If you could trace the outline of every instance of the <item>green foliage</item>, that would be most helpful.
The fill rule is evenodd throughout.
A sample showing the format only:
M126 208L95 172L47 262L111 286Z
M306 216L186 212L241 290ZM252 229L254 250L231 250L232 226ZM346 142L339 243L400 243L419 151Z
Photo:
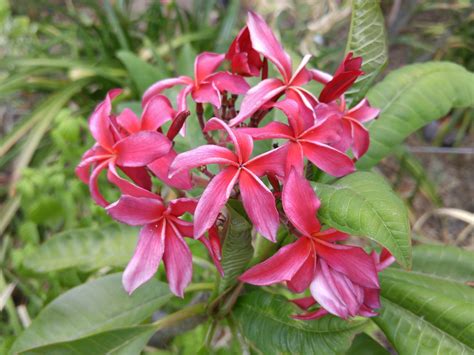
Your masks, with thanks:
M374 80L386 65L388 60L387 36L386 34L383 14L380 8L380 0L352 0L352 13L350 30L346 47L346 52L352 51L355 56L361 56L363 60L362 70L365 72L346 93L345 96L349 105L359 102L365 95Z
M369 125L371 143L368 152L357 162L357 167L361 169L369 169L378 163L382 158L391 153L395 147L411 134L428 123L444 116L453 108L474 107L474 74L456 64L445 62L428 62L428 63L408 65L392 72L382 81L369 90L367 96L372 106L380 108L381 112L380 117Z
M43 310L27 329L17 338L11 350L12 353L23 351L60 342L73 341L102 332L139 324L170 299L171 295L168 289L168 285L153 279L129 296L123 289L121 281L121 274L113 274L84 284L73 289L60 296L47 306ZM109 336L112 341L119 335Z
M408 272L393 268L386 269L381 275L382 308L378 317L373 318L399 353L420 354L430 354L434 353L449 354L472 353L474 349L474 331L472 327L474 320L474 290L464 283L472 280L474 269L472 262L474 254L457 248L448 248L444 246L424 246L419 249L415 248L414 253L421 261L414 263L413 271ZM426 262L430 260L430 268Z
M106 266L115 267L122 267L126 265L132 256L138 232L136 228L131 227L121 224L115 223L99 227L67 230L49 239L39 247L35 253L25 260L25 266L33 271L41 273L63 270L69 268L79 268L87 271L96 270Z
M364 333L361 333L355 337L350 348L346 353L348 355L364 355L368 354L373 355L387 355L390 353L386 349L371 337Z
M229 212L225 237L222 249L222 266L224 271L224 275L220 282L219 287L220 292L222 292L236 284L238 275L239 277L246 268L253 254L251 231L252 227L248 220L231 207L227 206L228 212Z
M332 227L355 236L368 237L386 247L394 256L400 264L407 268L411 267L411 254L410 229L407 210L403 202L392 190L389 184L381 177L374 173L366 172L357 172L340 179L331 185L317 183L313 185L321 201L321 207L319 211L319 216L322 221Z
M298 312L295 306L291 305L284 297L261 291L255 291L240 297L233 313L238 322L244 336L264 354L270 354L278 352L296 354L339 354L348 350L354 335L362 329L366 323L366 319L355 319L348 322L336 317L328 316L309 322L292 319L291 315Z

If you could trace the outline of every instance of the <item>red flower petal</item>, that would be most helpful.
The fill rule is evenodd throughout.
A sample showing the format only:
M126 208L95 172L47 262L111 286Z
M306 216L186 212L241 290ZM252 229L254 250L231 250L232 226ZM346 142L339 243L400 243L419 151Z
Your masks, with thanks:
M193 85L193 80L186 76L181 76L176 78L170 78L158 81L147 89L143 95L142 102L142 106L144 107L150 102L151 98L167 89L177 85Z
M161 222L158 226L154 224L145 226L141 229L138 242L133 256L126 268L123 274L122 280L125 290L130 294L140 286L152 278L156 272L161 261L165 247L164 243L165 237L165 224Z
M285 86L282 81L278 79L271 78L262 81L258 84L250 89L244 97L241 104L239 114L229 122L230 126L234 126L238 124L251 116L258 110L266 103L273 98L285 90Z
M108 92L104 101L99 104L91 115L89 119L89 127L93 137L102 147L109 150L113 147L114 141L112 133L110 127L110 122L109 115L111 114L112 106L112 100L123 91L120 89L113 89Z
M245 80L245 79L238 75L233 74L226 72L219 72L209 76L206 80L206 82L210 82L214 83L217 88L221 91L226 91L238 95L245 94L250 88L249 84Z
M348 156L336 149L324 144L315 143L311 141L301 140L301 143L306 157L319 168L329 174L338 177L346 175L355 171L354 163Z
M290 221L299 231L308 236L309 236L320 231L320 224L316 216L318 210L320 205L320 202L310 184L306 179L295 171L296 170L292 168L283 187L282 198L283 208Z
M194 65L195 77L195 83L198 84L204 80L218 68L224 59L224 54L221 54L209 52L203 52L196 57Z
M134 167L145 166L162 156L168 153L171 147L171 142L163 135L161 133L149 131L142 131L127 137L121 140L114 145L114 149L116 153L116 163L119 165Z
M170 168L171 164L176 159L177 154L172 148L167 154L160 158L154 161L150 164L148 164L148 168L161 180L167 185L180 189L187 190L192 188L192 184L191 175L187 170L182 170L174 174L172 178L169 178Z
M287 149L285 145L276 149L271 150L267 152L257 156L253 158L244 164L245 167L257 176L262 176L268 173L273 173L276 175L283 177L284 175L284 166L286 159Z
M292 71L292 66L290 57L284 50L282 46L276 38L272 31L261 16L253 12L249 12L247 24L249 30L253 48L274 63L287 83L290 80Z
M134 112L130 109L129 108L125 108L116 118L118 124L123 128L130 134L137 133L140 129L140 122L138 118Z
M223 170L211 180L201 196L195 211L194 224L194 237L197 238L201 237L214 223L219 213L229 198L233 187L236 182L239 175L239 170L233 166L229 166Z
M266 238L274 242L276 239L276 235L279 225L279 215L275 205L275 200L271 191L264 185L262 181L248 170L244 168L241 172L239 179L239 184L243 205L256 230Z
M156 198L143 198L126 195L122 195L119 200L113 203L106 208L108 214L113 218L123 223L134 226L150 224L159 219L162 215L165 208L160 199Z
M272 284L290 280L301 267L311 252L310 241L306 238L299 238L298 240L281 248L271 257L263 262L252 267L239 277L240 281L260 286Z
M171 104L168 98L162 95L154 95L148 102L144 108L141 119L141 129L144 130L156 131L160 127L166 122L172 120L175 116L176 113Z
M208 83L202 83L199 87L195 87L192 91L192 97L195 102L202 103L210 103L217 108L220 108L221 104L221 97L220 93L218 89L213 82Z
M191 282L192 274L192 257L191 252L188 246L173 223L167 223L165 243L165 249L164 258L163 258L170 289L176 296L183 298L184 296L184 288Z
M189 151L179 154L174 160L170 168L170 176L174 176L181 171L186 171L196 167L211 164L234 164L238 161L236 155L228 149L217 145L203 145Z

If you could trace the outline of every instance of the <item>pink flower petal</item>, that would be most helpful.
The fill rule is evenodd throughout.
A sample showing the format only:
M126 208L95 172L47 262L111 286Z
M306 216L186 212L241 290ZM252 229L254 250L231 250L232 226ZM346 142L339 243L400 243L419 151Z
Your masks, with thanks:
M145 107L154 96L161 93L165 90L177 85L193 85L193 80L186 76L180 76L180 77L161 80L157 82L148 88L145 92L142 99L142 106Z
M294 275L287 283L288 288L293 292L300 293L307 289L313 280L315 276L316 270L316 259L314 255L310 254L298 271Z
M331 244L320 240L315 245L319 256L325 260L331 267L339 272L344 274L352 281L364 287L373 288L379 288L379 283L375 264L371 256L366 253L362 248L353 246Z
M367 129L359 122L354 120L350 120L351 125L353 142L352 143L352 150L355 158L358 159L364 155L367 151L369 147L370 141L369 133Z
M302 320L316 320L321 318L327 315L329 313L324 308L320 308L314 311L305 313L306 314L292 315L291 317L295 319Z
M198 200L191 198L178 198L180 199L173 200L169 202L169 209L171 214L175 216L180 216L187 212L187 213L194 214L198 201Z
M163 204L159 198L151 198L135 197L127 195L122 195L119 200L107 206L106 211L113 218L123 223L134 226L150 224L158 220L162 215L165 209Z
M176 296L183 298L184 296L184 288L191 282L192 274L192 257L191 252L188 246L173 223L169 222L167 225L167 234L165 240L165 245L164 262L170 289Z
M305 235L309 236L320 231L320 224L316 216L318 210L320 205L320 202L310 184L306 179L295 171L296 170L292 168L283 187L282 196L283 208L291 223L301 232Z
M252 174L252 172L246 169L243 169L239 178L239 184L244 208L257 231L266 238L271 241L276 241L276 235L279 225L279 215L275 203L275 199L272 193L263 183L259 178Z
M138 197L156 198L155 194L141 187L136 185L129 181L121 177L118 173L113 162L108 162L108 168L107 177L109 181L117 186L121 190L122 194L127 195Z
M305 310L309 309L311 307L316 304L316 302L312 296L307 296L309 297L305 297L296 299L291 299L290 302L291 302L299 307L300 309Z
M245 168L249 170L257 176L262 176L268 173L272 173L281 177L285 176L284 175L284 165L286 160L287 150L286 146L283 146L276 149L273 149L267 152L257 156L253 158L244 164Z
M106 160L97 165L93 170L90 176L89 183L89 188L91 195L91 196L95 202L99 205L103 207L105 207L109 204L105 199L100 192L98 185L98 178L102 170L104 170L109 164L109 160Z
M324 144L316 143L311 141L301 140L301 143L306 157L319 168L329 174L337 177L344 176L355 171L355 167L353 161L348 156L336 149Z
M174 176L179 172L184 170L185 171L201 166L211 164L235 164L237 160L236 155L228 149L217 145L203 145L189 151L179 154L174 160L170 168L170 176Z
M287 116L288 120L290 126L292 131L291 136L294 137L298 137L303 130L304 126L300 116L300 111L298 102L291 98L287 98L274 104L274 106L283 112Z
M194 224L194 236L196 239L202 236L214 223L219 213L229 198L233 187L238 179L239 174L239 170L233 166L229 166L223 170L211 180L201 196L195 211Z
M317 143L329 144L333 144L339 142L341 138L342 132L342 120L338 117L331 117L320 123L308 129L301 134L300 138L306 140L311 141Z
M90 171L91 165L96 164L105 159L109 159L111 155L97 144L91 148L84 153L79 164L78 165L75 170L76 175L80 180L86 184L90 183L89 182L90 176Z
M261 16L253 12L249 12L247 24L249 30L253 48L274 63L287 83L291 79L292 67L291 60L288 54L284 51L282 46L276 38L272 31Z
M214 117L208 121L205 127L204 131L207 132L213 130L224 129L227 133L230 139L233 143L238 157L239 157L239 162L246 162L249 158L252 152L253 148L253 142L252 138L248 135L237 131L232 129L223 121L219 119Z
M308 54L303 57L303 58L301 62L296 70L290 80L290 84L296 86L301 86L305 84L310 81L312 77L310 72L305 67L307 63L308 63L312 56Z
M114 141L110 126L110 122L109 115L111 114L112 106L112 100L123 91L120 89L113 89L108 92L104 101L99 104L91 115L89 119L89 127L93 137L102 147L109 150L113 147Z
M325 84L332 80L333 76L328 73L315 69L310 69L310 71L312 75L312 79L320 83Z
M209 52L203 52L196 57L194 65L195 77L195 83L198 84L204 80L218 68L223 61L225 56L224 54L213 53Z
M286 97L296 102L298 106L298 112L293 121L293 124L297 119L298 125L293 125L296 135L300 133L305 129L310 127L314 125L316 121L316 115L314 109L315 106L319 105L317 99L311 94L306 91L300 87L292 87L294 86L288 88L286 92Z
M156 272L161 261L165 247L164 243L165 237L165 229L166 225L162 222L157 225L153 224L144 226L140 232L139 238L135 252L132 258L126 268L123 274L122 280L125 290L130 294L134 292L134 290L151 279Z
M220 239L218 234L217 227L213 226L208 231L209 238L202 237L198 240L203 243L208 251L213 261L213 262L221 276L224 276L224 272L220 261L222 257L221 254L221 250Z
M287 150L286 160L285 165L285 177L289 174L293 167L297 173L302 176L304 172L304 157L303 150L299 142L290 141L286 144Z
M240 281L259 286L269 285L290 280L301 267L311 252L310 241L306 238L299 238L298 240L281 248L271 257L263 262L252 267L239 277Z
M141 187L147 190L151 190L152 186L152 183L150 175L148 173L147 169L144 167L123 167L122 165L121 169L128 177L132 179L133 183L134 182Z
M355 106L347 112L347 116L348 116L362 123L375 119L380 113L380 109L371 107L367 99L364 98Z
M221 108L221 96L219 90L214 83L210 82L211 83L202 83L199 87L195 87L192 91L192 97L195 102L202 103L210 103L217 108Z
M137 133L140 129L140 122L138 118L134 112L130 109L129 108L125 108L116 118L118 124L123 128L130 134Z
M178 112L183 112L188 110L187 101L187 96L193 91L194 87L193 85L188 85L183 88L178 94L176 99L178 107ZM183 127L181 132L184 137L185 134L185 127Z
M149 101L144 108L141 119L141 129L144 130L156 131L160 127L166 122L172 120L175 116L176 113L171 104L168 98L162 95L154 95Z
M127 137L121 140L114 145L114 149L117 155L116 162L119 165L134 167L145 166L168 153L171 147L171 143L165 136L160 133L151 131L142 131Z
M293 138L293 133L291 129L286 125L280 122L274 121L263 127L259 128L239 128L238 131L249 135L255 140L276 139L289 139Z
M187 190L192 188L192 184L191 175L187 170L182 170L174 174L172 178L169 179L170 167L178 154L172 148L167 154L149 164L148 163L148 168L161 180L167 185L180 189Z
M233 74L226 72L219 72L209 76L206 80L206 82L210 82L214 83L217 88L221 91L226 91L238 95L245 94L250 88L249 84L245 80L244 78L238 75Z
M240 123L251 116L257 111L266 103L281 93L285 90L285 86L282 81L278 79L271 78L262 81L258 84L250 89L244 97L241 104L239 114L229 122L231 127L236 125Z

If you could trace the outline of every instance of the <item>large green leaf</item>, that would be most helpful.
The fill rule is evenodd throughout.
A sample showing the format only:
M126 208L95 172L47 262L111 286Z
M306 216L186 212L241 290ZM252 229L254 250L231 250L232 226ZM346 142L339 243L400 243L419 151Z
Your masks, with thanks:
M222 249L222 267L224 271L224 275L219 285L220 292L224 291L235 284L238 276L242 274L251 259L253 255L253 248L251 242L251 231L252 227L245 217L240 214L234 209L227 205L227 207L229 213L228 218L227 229Z
M113 274L87 283L70 290L56 299L40 312L38 316L32 323L17 339L10 352L15 353L60 342L72 341L98 333L110 330L139 324L170 299L171 295L166 284L153 279L138 289L130 296L122 289L121 274Z
M357 335L352 343L350 348L346 354L349 355L386 355L390 354L385 348L372 338L368 335L364 333L360 333L362 334Z
M379 316L373 319L384 332L389 340L400 354L455 354L474 353L474 290L463 282L469 281L474 269L473 260L474 254L470 253L469 260L467 252L441 246L428 246L415 249L414 254L424 260L432 256L431 262L432 268L427 267L426 261L414 262L414 270L409 272L394 268L386 269L381 275L381 294L382 306ZM434 266L439 261L443 266L438 268ZM458 268L465 271L459 273L453 270Z
M357 166L363 169L369 169L387 155L409 135L430 122L446 115L453 108L474 107L474 74L456 64L445 62L430 62L428 63L408 65L391 73L382 81L369 90L367 97L372 105L381 109L381 113L378 119L371 123L369 127L371 142L368 152L358 161Z
M411 252L410 229L407 210L403 202L392 190L389 184L385 182L383 178L374 173L366 172L356 172L337 181L333 185L319 184L314 184L317 193L321 201L321 207L319 211L319 216L322 221L330 226L347 233L358 236L368 237L384 246L392 253L399 263L405 267L409 268L411 264Z
M156 331L154 326L150 325L139 326L115 329L99 333L72 341L57 343L40 347L22 352L22 354L33 355L47 354L50 355L65 355L90 354L99 355L103 354L112 355L139 355L151 336Z
M150 86L157 81L163 79L165 76L163 72L156 67L146 62L142 59L137 56L133 53L128 51L123 50L116 53L117 56L126 68L138 91L140 95Z
M346 93L346 97L349 104L358 102L363 98L373 81L380 72L385 66L388 59L386 33L384 23L384 18L379 4L380 0L352 0L352 12L350 30L346 48L346 52L352 51L355 56L360 56L363 58L362 69L364 73Z
M137 229L121 224L111 224L100 228L86 228L66 231L54 236L41 245L38 251L25 260L24 264L28 268L40 273L60 270L75 267L87 270L95 270L107 266L120 267L126 265L132 256L138 233Z
M273 354L281 352L295 354L339 354L348 350L355 334L360 331L366 323L366 319L356 319L349 321L345 321L339 318L331 316L326 316L318 320L310 321L302 321L291 318L291 314L295 314L299 311L283 297L262 291L256 291L240 297L233 311L242 331L243 335L265 354Z

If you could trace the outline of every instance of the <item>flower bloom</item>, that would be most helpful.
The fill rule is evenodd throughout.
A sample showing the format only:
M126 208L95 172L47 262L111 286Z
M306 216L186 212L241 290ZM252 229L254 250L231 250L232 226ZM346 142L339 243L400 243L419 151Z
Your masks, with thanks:
M298 173L302 174L304 167L304 157L307 157L311 162L324 171L335 176L343 176L355 170L352 160L345 154L331 146L340 140L339 130L341 132L341 126L339 120L335 119L324 120L305 129L304 124L300 117L300 107L293 99L286 99L275 104L273 106L280 109L288 116L289 125L279 122L274 121L261 128L242 128L238 130L250 135L256 140L267 139L284 139L289 140L283 146L286 152L285 167L286 174L288 174L291 167L294 167Z
M310 55L305 56L296 71L293 74L291 60L289 56L278 41L272 31L261 17L253 12L249 12L249 16L247 24L253 48L274 64L282 76L282 80L275 78L265 79L248 91L243 100L241 105L239 114L229 122L232 127L250 117L270 101L275 100L284 93L298 102L302 107L303 119L307 122L312 123L315 118L313 110L318 100L313 95L301 87L312 79L311 73L305 67L311 57Z
M159 81L146 90L143 96L143 104L145 105L150 101L152 97L163 92L165 90L178 85L184 85L177 98L178 112L187 111L186 97L190 94L195 102L200 103L210 103L218 108L221 106L221 92L226 91L235 94L243 94L247 92L250 87L242 77L226 72L220 72L214 73L224 60L224 55L210 52L204 52L196 57L194 65L194 79L187 76L182 76L175 78L166 79Z
M270 240L275 240L279 222L279 216L275 204L275 199L272 193L259 177L268 173L283 176L283 149L272 150L254 158L250 158L253 148L253 142L251 136L232 130L224 121L214 118L207 123L206 130L224 129L234 145L235 153L224 147L213 145L205 145L178 155L172 164L170 169L171 175L183 170L210 164L218 164L224 166L223 170L212 179L200 198L195 214L194 223L195 227L194 234L196 238L201 236L215 221L219 213L229 198L235 184L239 184L243 204L245 209L258 232Z
M144 167L155 160L167 154L171 148L171 142L162 134L148 128L157 116L153 109L153 104L147 105L144 110L142 117L142 127L130 134L120 127L116 118L111 115L112 101L116 96L120 94L121 90L110 90L104 101L96 107L89 120L89 128L97 143L83 155L80 163L76 169L76 173L81 180L89 186L92 197L96 203L104 207L109 204L99 191L97 180L101 171L108 168L107 176L110 181L118 186L123 193L132 193L146 196L150 196L151 181ZM117 166L138 185L134 184L120 176L116 170ZM92 174L88 172L92 166Z
M325 311L345 319L358 315L367 315L376 306L366 294L370 296L378 295L379 285L376 266L372 257L367 254L359 247L337 244L335 242L348 238L345 234L332 229L321 231L321 226L316 216L320 203L309 183L292 168L284 186L282 199L284 211L293 225L301 234L296 241L283 247L272 257L248 270L238 279L242 281L256 285L268 285L285 281L290 289L295 292L301 292L309 287L312 297ZM317 313L311 314L308 318L321 316L322 310Z
M259 53L253 48L248 27L244 27L231 44L228 51L225 56L226 60L230 61L232 72L243 76L258 76L263 66L264 65Z
M187 212L192 214L196 206L196 199L182 198L171 201L166 206L160 197L156 195L152 198L148 197L139 197L123 195L120 199L106 208L107 212L115 219L123 223L134 226L143 226L139 235L139 240L134 254L123 275L123 283L127 292L131 293L155 274L162 259L163 259L170 288L175 295L183 298L184 290L191 280L192 272L192 257L190 249L183 238L194 235L192 223L178 218Z

